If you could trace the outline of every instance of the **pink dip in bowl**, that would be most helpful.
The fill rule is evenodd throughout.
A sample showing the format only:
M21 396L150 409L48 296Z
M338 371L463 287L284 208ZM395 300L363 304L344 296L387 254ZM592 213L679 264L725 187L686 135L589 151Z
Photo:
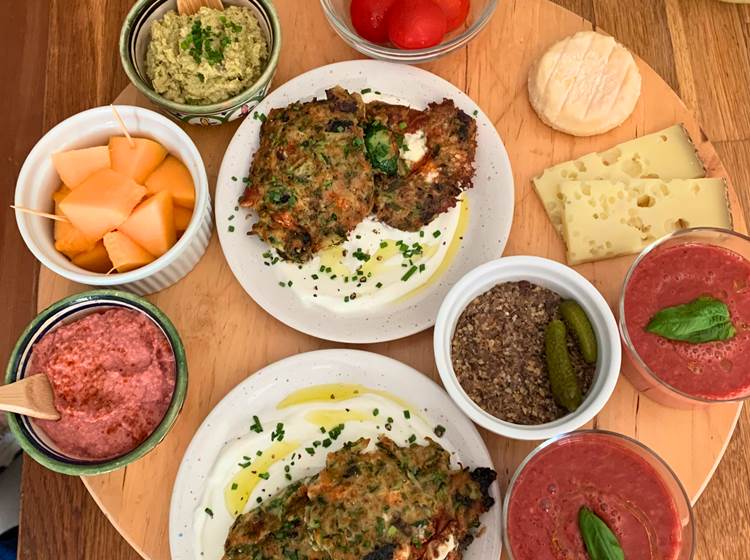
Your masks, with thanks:
M78 319L44 335L33 347L28 370L31 374L46 373L53 387L56 407L62 417L57 421L36 420L36 424L64 454L86 460L100 460L114 458L133 450L152 433L162 420L171 402L176 380L176 365L171 345L159 327L145 315L134 310L114 308Z

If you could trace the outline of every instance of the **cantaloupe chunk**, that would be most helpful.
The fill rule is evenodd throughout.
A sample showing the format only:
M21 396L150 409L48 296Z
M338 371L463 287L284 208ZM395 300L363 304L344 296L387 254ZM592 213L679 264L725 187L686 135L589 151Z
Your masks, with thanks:
M64 184L71 188L75 188L91 175L95 172L101 169L110 168L110 152L108 146L97 146L95 147L71 150L56 153L52 155L52 162L60 178Z
M78 254L89 251L94 247L95 242L86 237L82 232L69 223L58 221L54 221L54 232L55 248L69 258L72 259ZM55 214L60 215L64 215L59 209L60 201L71 191L63 186L52 195L55 202Z
M113 267L113 266L103 242L100 239L91 250L77 254L71 259L74 264L89 271L101 273L108 273Z
M137 184L130 178L110 169L105 169L96 172L68 194L60 203L60 209L76 228L80 230L85 236L94 242L102 238L106 233L115 229L128 218L133 209L147 193L145 187Z
M161 144L146 138L132 138L135 146L131 147L127 137L111 137L109 141L109 150L112 169L135 180L138 184L143 184L147 177L157 168L167 155L167 151Z
M191 209L195 206L195 191L192 176L187 168L180 160L170 154L159 166L154 172L149 175L145 182L146 187L150 193L155 193L163 190L167 190L171 193L176 205Z
M57 209L57 204L71 192L71 189L65 185L61 185L58 190L53 193L52 196L53 200L56 204L55 208Z
M111 261L118 272L126 272L143 266L155 260L155 257L149 253L123 233L118 231L112 231L103 236L103 243Z
M174 215L175 227L178 232L183 232L187 229L192 218L193 212L189 209L179 206L174 206Z
M142 202L135 208L128 219L120 225L118 229L153 255L159 257L168 251L176 243L176 234L172 195L167 191L160 191Z

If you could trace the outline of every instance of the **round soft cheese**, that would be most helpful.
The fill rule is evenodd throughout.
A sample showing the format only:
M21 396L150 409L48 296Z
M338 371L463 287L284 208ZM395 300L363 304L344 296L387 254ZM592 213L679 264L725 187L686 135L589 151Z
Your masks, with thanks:
M531 69L528 82L530 102L542 121L555 129L577 136L589 136L604 133L620 125L633 111L640 95L641 77L634 59L630 52L611 37L592 31L583 31L561 40L544 53Z

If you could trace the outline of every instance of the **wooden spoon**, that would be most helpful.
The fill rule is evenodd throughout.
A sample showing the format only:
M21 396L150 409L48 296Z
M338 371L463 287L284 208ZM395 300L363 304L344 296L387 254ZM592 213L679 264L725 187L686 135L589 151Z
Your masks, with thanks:
M193 15L203 6L213 9L219 10L223 10L223 5L221 0L177 0L177 10L180 15Z
M0 410L48 420L59 420L60 416L54 404L54 395L51 385L47 376L43 374L36 374L7 385L0 386Z

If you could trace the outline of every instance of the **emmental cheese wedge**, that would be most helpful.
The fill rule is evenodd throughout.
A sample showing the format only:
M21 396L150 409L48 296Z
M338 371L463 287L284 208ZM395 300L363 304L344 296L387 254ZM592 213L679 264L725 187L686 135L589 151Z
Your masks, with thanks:
M577 159L552 166L533 180L534 186L554 227L562 236L562 204L559 186L565 180L589 180L600 179L626 182L637 178L688 179L705 177L705 169L684 127L679 124L669 128L622 143L605 152L587 154Z
M561 40L544 53L531 69L528 80L529 98L532 106L543 122L555 129L576 136L589 136L604 133L621 124L633 111L640 95L641 77L634 59L630 52L611 37L592 31L583 31Z
M706 226L731 228L732 224L728 203L726 183L720 178L684 180L637 179L628 183L599 180L563 182L560 186L564 206L563 219L563 234L566 242L568 263L572 265L639 252L653 241L676 230L691 227Z

